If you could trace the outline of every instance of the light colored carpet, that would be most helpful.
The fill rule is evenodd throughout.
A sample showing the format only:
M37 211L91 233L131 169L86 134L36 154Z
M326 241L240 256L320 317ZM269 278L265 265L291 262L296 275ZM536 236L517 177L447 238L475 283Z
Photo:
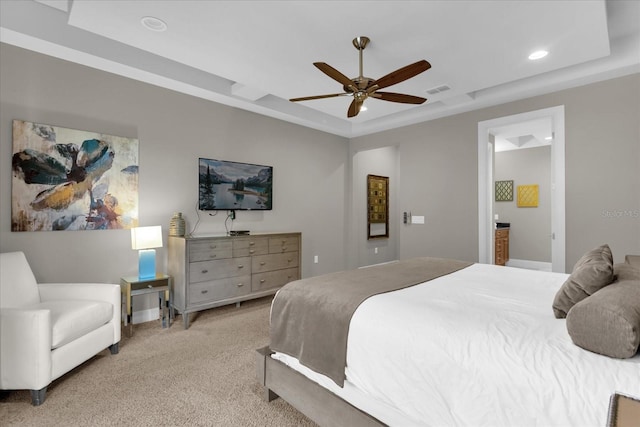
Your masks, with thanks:
M262 400L262 388L256 380L255 350L267 344L270 297L243 303L238 309L234 305L208 310L195 315L188 330L183 329L181 316L177 316L170 329L161 329L159 321L135 325L132 338L122 337L119 355L112 355L106 350L57 380L48 387L46 401L36 408L31 405L29 391L13 391L0 394L0 425L7 426L216 426L316 426L313 423L281 399L268 403Z

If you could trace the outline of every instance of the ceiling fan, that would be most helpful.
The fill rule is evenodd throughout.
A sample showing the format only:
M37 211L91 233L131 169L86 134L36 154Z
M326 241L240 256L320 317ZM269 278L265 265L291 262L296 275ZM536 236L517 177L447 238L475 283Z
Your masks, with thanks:
M359 76L351 79L324 62L315 62L314 66L331 78L343 85L344 92L340 93L296 98L290 99L291 102L303 101L343 96L353 96L353 100L350 105L347 114L349 118L357 116L360 111L364 101L369 97L391 102L411 104L422 104L428 99L416 96L390 92L379 92L378 90L394 85L413 77L431 68L430 63L425 60L421 60L392 72L376 80L368 77L363 77L363 51L370 41L369 37L361 36L352 40L353 45L359 52Z

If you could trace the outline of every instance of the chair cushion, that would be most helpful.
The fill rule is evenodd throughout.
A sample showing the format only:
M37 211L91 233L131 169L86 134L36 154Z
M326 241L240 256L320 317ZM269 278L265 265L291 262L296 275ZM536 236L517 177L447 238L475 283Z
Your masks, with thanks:
M52 350L60 347L92 331L109 322L113 316L113 305L109 303L100 301L72 300L67 301L49 301L38 304L35 308L46 309L50 310L51 314L52 334Z

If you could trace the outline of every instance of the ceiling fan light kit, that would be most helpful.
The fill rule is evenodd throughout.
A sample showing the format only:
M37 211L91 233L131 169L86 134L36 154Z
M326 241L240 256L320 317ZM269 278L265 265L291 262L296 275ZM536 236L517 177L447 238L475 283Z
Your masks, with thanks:
M359 52L359 76L351 79L324 62L316 62L312 64L328 76L343 85L344 92L340 93L294 98L290 99L291 102L296 102L344 96L352 96L353 100L348 108L347 117L356 117L361 110L363 103L369 97L391 102L410 104L422 104L428 99L416 96L390 92L378 92L378 90L397 84L428 70L432 66L424 59L391 72L377 80L363 76L363 52L370 41L369 37L361 36L353 39L352 44Z

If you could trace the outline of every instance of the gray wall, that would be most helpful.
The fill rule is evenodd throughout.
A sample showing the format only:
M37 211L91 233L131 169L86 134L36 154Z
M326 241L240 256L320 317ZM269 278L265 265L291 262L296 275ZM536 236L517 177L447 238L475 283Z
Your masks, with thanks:
M540 147L505 151L495 153L494 174L495 181L508 180L514 180L514 194L513 201L494 202L494 213L499 215L499 222L510 222L510 259L516 259L551 263L551 161L551 146ZM538 206L534 208L518 208L517 203L517 185L537 184L539 188L539 195Z
M353 237L349 239L349 253L357 253L357 258L351 256L349 267L352 268L386 262L398 259L397 245L399 240L398 227L398 211L392 208L398 206L398 177L397 173L398 163L397 147L391 146L352 153L351 158L353 195L352 199L351 232ZM366 178L369 174L389 177L389 238L367 239L367 185Z
M625 254L640 253L640 79L640 73L623 77L417 124L403 128L355 138L350 141L352 152L392 145L397 147L400 161L398 173L399 199L396 211L410 210L415 214L426 216L426 224L400 228L399 258L423 255L445 256L474 261L478 259L477 151L478 143L478 122L561 105L565 105L566 249L566 269L570 271L575 263L584 252L602 243L610 244L616 262L623 262Z
M347 139L243 111L9 46L0 43L0 251L24 250L32 261L37 278L53 281L82 280L117 282L122 275L136 274L138 257L130 248L129 231L11 233L10 227L12 119L20 119L140 139L140 225L162 224L166 233L173 212L182 210L191 229L196 219L197 158L201 156L274 165L274 211L239 213L235 228L256 231L301 231L303 235L303 277L394 258L436 256L478 261L477 170L477 122L565 104L566 150L567 269L586 251L603 242L609 242L617 262L627 253L640 253L640 78L637 74L352 139ZM367 172L391 176L393 201L390 245L380 257L371 257L372 245L364 237L367 219L362 214L364 188L358 183ZM224 232L224 216L202 215L197 234ZM426 224L401 225L403 210L425 216ZM160 268L164 268L166 253L160 250ZM393 158L380 161L381 152ZM320 263L313 264L313 256L318 254Z
M129 230L73 232L11 232L11 189L12 119L18 119L139 139L139 225L162 225L166 237L171 216L177 211L183 212L190 230L196 224L197 178L198 156L270 165L274 166L274 209L268 212L238 212L234 229L248 229L254 232L300 231L303 237L302 275L306 277L342 269L347 265L345 253L347 199L346 190L349 186L348 145L347 139L207 101L0 43L0 251L23 250L26 254L39 281L93 281L118 283L121 276L137 274L137 252L131 250ZM225 211L213 217L201 212L196 234L224 233ZM158 250L158 269L165 270L166 248ZM313 264L313 255L318 255L320 262Z

